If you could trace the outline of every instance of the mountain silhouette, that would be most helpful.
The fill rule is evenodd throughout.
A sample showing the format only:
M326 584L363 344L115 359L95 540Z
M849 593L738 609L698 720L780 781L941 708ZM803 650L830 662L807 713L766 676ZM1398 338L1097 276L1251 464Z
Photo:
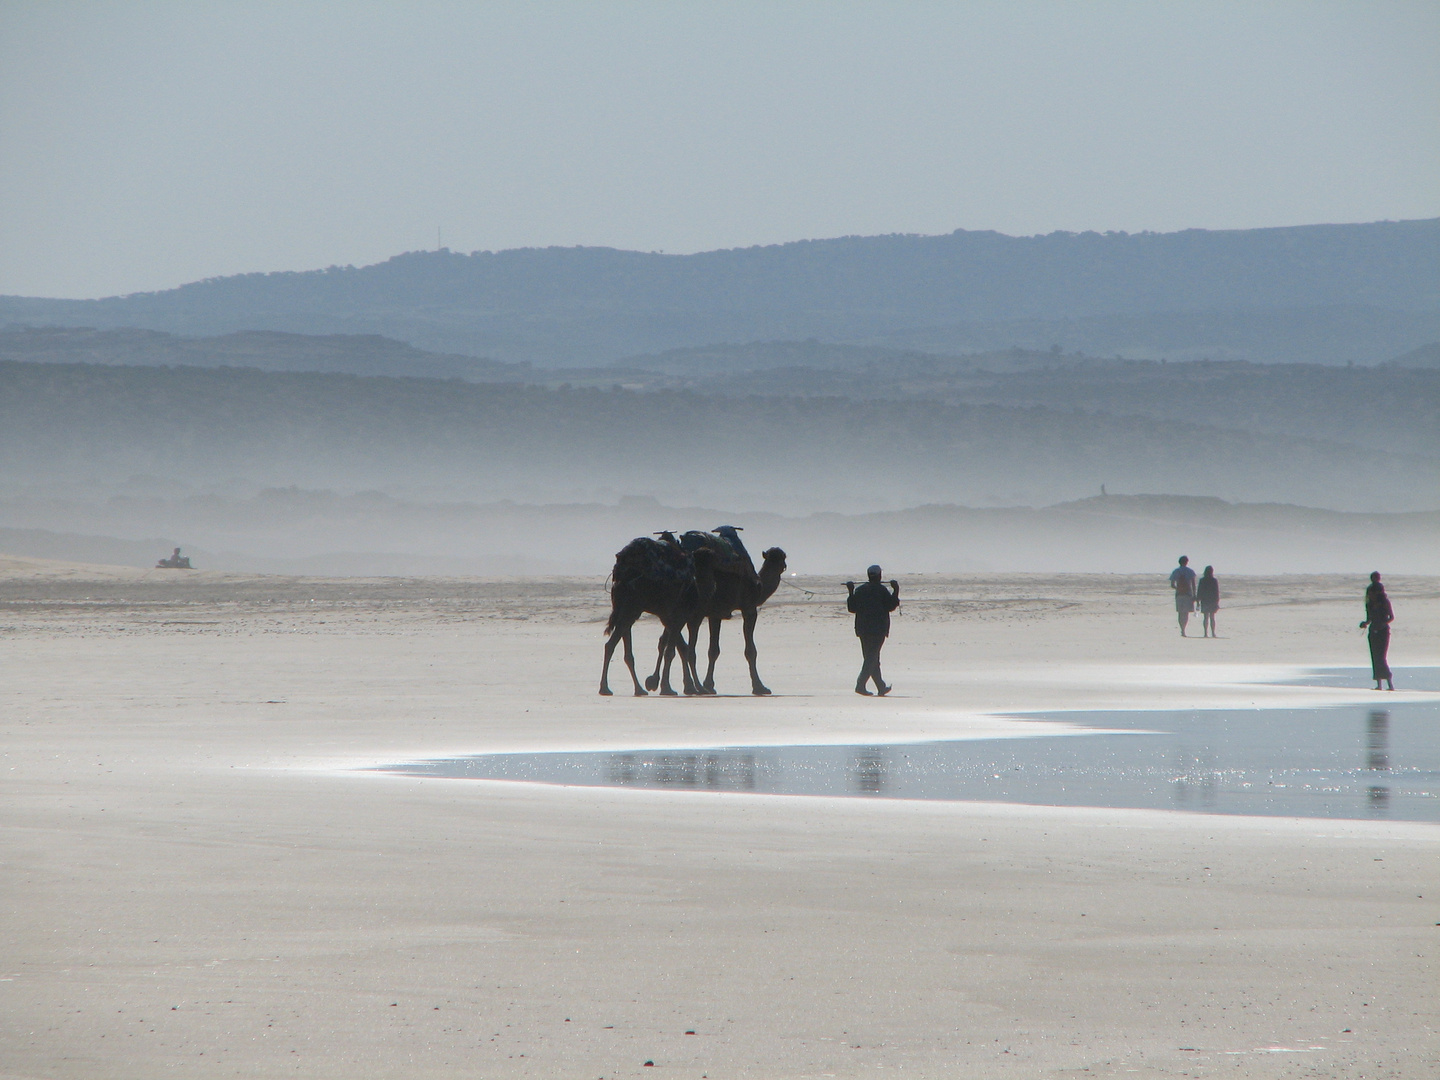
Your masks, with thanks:
M1413 221L1174 233L1056 233L1028 238L959 230L949 235L852 237L680 255L579 247L479 252L410 252L371 266L213 278L165 291L88 301L0 297L0 324L143 328L195 336L261 331L315 334L380 334L423 349L551 365L595 365L631 355L714 343L807 338L952 352L1010 347L1082 349L1087 352L1332 362L1384 360L1440 338L1440 219Z

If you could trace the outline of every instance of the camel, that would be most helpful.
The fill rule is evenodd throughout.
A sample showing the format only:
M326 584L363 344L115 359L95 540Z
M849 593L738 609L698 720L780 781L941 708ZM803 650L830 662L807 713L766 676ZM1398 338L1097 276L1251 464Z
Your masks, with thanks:
M707 550L687 553L676 544L640 537L632 541L616 555L611 587L612 610L605 628L607 637L599 694L611 696L607 674L616 644L624 642L624 659L632 678L635 696L647 695L636 674L632 644L632 626L645 613L655 614L664 624L658 652L664 663L663 679L656 678L662 695L676 695L670 683L670 666L676 652L680 652L685 692L691 694L700 692L693 651L685 648L681 635L697 611L706 609L714 592L713 553Z
M717 550L713 568L715 589L708 603L704 604L687 620L688 646L682 637L677 647L688 651L694 665L700 621L709 621L709 645L707 674L700 686L700 693L714 694L714 669L720 653L719 640L720 624L738 610L742 615L745 649L754 695L763 696L772 693L759 678L756 662L758 653L754 641L754 631L759 609L777 589L787 564L785 552L776 546L764 551L761 571L756 575L751 561L733 528L726 526L715 530L732 550L723 553L710 534L695 532L686 533L681 539L682 546L694 553L713 547ZM658 681L655 675L647 679L647 686Z

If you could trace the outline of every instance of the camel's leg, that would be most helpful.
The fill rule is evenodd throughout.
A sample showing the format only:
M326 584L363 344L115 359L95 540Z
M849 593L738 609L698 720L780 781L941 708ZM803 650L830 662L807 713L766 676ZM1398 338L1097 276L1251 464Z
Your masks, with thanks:
M693 646L687 646L685 638L685 625L681 623L666 631L668 642L665 647L661 694L674 694L670 681L671 664L678 653L681 662L683 685L683 692L687 695L698 694L700 690L695 669Z
M635 696L647 696L647 692L641 685L636 673L632 643L632 625L625 629L623 637L624 649L624 659L632 678Z
M698 631L698 622L687 625L683 624L677 628L676 636L677 646L681 650L682 672L684 679L684 694L694 695L703 693L696 664L695 642ZM686 635L687 628L689 632L688 642Z
M705 694L698 672L696 647L700 623L704 620L702 616L676 627L674 647L679 653L682 665L682 674L684 681L684 694L689 695Z
M670 652L667 656L667 670L672 656L678 654L680 660L684 694L690 697L701 692L695 666L693 643L687 644L685 623L678 623L674 629Z
M676 696L676 692L671 685L670 676L671 666L677 650L675 641L679 634L679 627L667 627L662 637L663 651L664 656L660 692L664 696ZM682 671L684 666L683 653L682 655Z
M697 693L703 695L715 695L713 684L707 686L698 673L698 644L700 627L704 620L701 616L690 626L689 641L689 655L695 680Z
M608 636L604 649L604 659L600 684L599 694L610 697L613 693L608 684L608 673L613 653L623 633L618 627Z
M719 638L721 618L717 616L710 616L708 620L709 628L709 642L707 674L703 684L704 692L711 694L715 694L714 677L715 666L720 654Z
M662 664L664 660L668 630L662 627L662 631L657 643L657 658L654 672L645 679L645 688L650 691L654 691L659 687L661 674Z
M758 674L756 661L758 654L754 641L754 630L758 614L758 608L750 608L743 611L743 626L745 642L745 656L748 663L752 685L752 694L760 696L770 695L771 691L762 683Z

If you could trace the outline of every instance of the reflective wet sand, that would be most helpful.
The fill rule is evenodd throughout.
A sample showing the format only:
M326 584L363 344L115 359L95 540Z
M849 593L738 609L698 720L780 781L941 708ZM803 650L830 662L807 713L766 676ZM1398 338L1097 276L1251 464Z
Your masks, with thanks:
M860 746L818 745L486 755L397 763L376 771L418 776L701 791L746 791L788 795L865 796L931 800L979 800L1055 806L1150 808L1230 814L1339 818L1386 817L1401 820L1440 822L1440 703L1403 703L1388 709L1360 706L1248 710L1083 712L1051 714L1068 729L1047 726L1039 736Z

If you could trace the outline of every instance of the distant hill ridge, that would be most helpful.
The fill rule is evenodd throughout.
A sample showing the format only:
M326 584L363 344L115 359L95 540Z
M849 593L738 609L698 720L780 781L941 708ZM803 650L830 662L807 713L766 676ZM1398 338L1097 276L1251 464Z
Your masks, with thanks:
M196 335L258 330L315 333L378 333L429 349L543 363L596 364L639 353L724 342L803 338L948 351L974 351L973 336L991 335L979 348L1076 346L1067 334L1087 334L1086 351L1108 351L1109 343L1144 337L1150 349L1215 347L1259 359L1382 360L1440 337L1440 218L1418 221L1174 233L1056 233L1028 238L959 230L946 236L848 237L678 256L582 247L479 252L411 252L372 266L214 278L170 290L86 302L0 297L0 323L142 327ZM1236 314L1281 314L1280 322L1222 341ZM1301 355L1338 347L1353 355Z
M0 359L30 362L155 366L243 367L275 372L319 372L362 375L461 378L476 381L517 381L525 375L528 365L507 364L477 357L432 353L380 335L306 335L273 331L239 331L211 337L185 337L161 331L125 327L109 329L61 326L0 329Z
M1440 370L1440 342L1424 345L1388 362L1388 365L1399 367L1434 369Z

